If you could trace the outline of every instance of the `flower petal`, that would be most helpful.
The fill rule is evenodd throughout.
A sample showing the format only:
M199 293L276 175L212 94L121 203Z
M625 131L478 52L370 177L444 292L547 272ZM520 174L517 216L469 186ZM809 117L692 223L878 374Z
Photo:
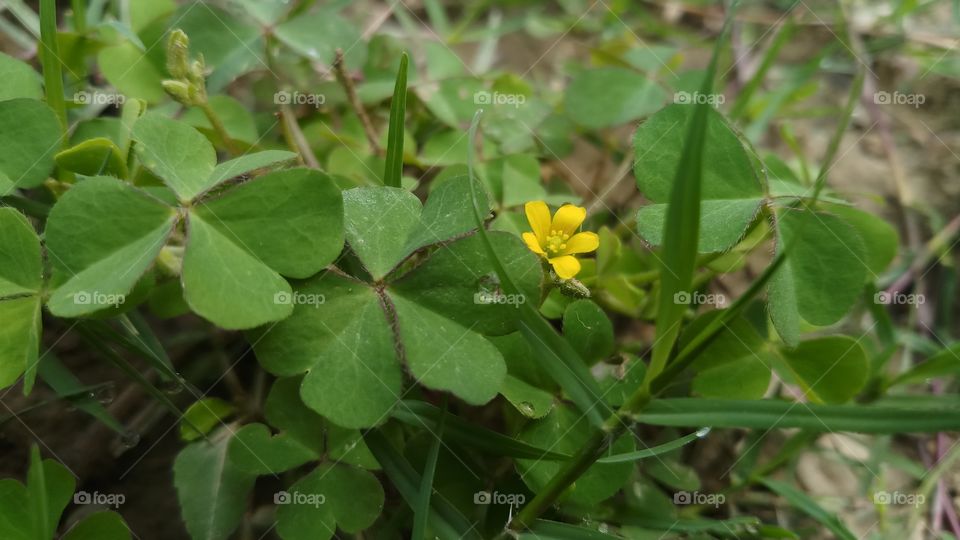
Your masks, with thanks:
M592 232L582 232L573 235L566 243L566 247L563 251L564 254L571 254L586 253L594 251L599 248L599 238L597 234Z
M563 279L569 279L574 277L581 270L581 266L578 260L574 256L569 255L548 259L557 275Z
M541 255L545 255L545 254L535 234L530 232L522 232L522 237L528 248L535 253Z
M525 204L525 212L530 226L540 243L545 242L550 231L551 223L550 210L544 201L530 201Z
M582 207L578 207L570 204L566 204L559 209L554 216L550 229L553 230L558 230L572 236L580 226L586 217L586 209Z

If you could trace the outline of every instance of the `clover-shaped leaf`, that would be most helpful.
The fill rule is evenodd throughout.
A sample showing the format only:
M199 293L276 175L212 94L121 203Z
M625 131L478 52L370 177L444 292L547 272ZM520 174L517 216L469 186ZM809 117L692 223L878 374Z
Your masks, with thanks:
M181 218L185 221L186 235L182 274L185 300L196 313L225 328L248 328L287 316L293 307L284 300L292 292L282 275L304 278L320 270L340 253L343 240L340 193L330 179L321 172L302 168L273 172L225 191L217 198L189 203L189 208L174 208L137 188L113 178L101 177L82 181L65 194L52 211L47 226L47 243L54 270L54 282L60 285L49 300L49 308L55 315L74 317L92 313L122 300L155 259ZM191 182L171 184L192 193ZM265 162L250 155L249 162L257 166ZM190 167L179 168L186 175Z
M41 307L42 270L40 241L32 226L22 214L11 208L0 208L0 388L4 388L14 383L18 377L26 371L27 375L24 382L25 391L29 392L35 377L41 325Z
M370 526L380 514L384 503L383 489L376 477L364 470L345 465L324 463L292 485L288 491L277 494L276 501L279 505L277 512L277 531L284 540L325 540L333 537L337 528L349 533L356 533Z
M469 179L460 176L438 186L420 213L418 200L394 188L359 188L344 193L347 240L375 281L370 284L332 270L294 285L294 315L269 329L257 329L250 334L260 361L268 370L283 376L307 372L299 391L306 404L335 423L348 428L368 427L382 422L401 394L403 385L401 362L422 385L451 392L469 403L482 404L496 396L507 372L501 353L483 335L513 331L517 317L516 302L538 301L542 274L540 262L515 236L504 233L491 233L495 248L523 293L516 299L502 293L481 241L473 235L446 242L470 231ZM416 267L399 277L390 273L413 252L428 244L443 244Z
M710 108L704 149L699 252L723 252L740 240L758 213L765 196L763 185L740 139L720 114ZM642 207L637 214L638 233L651 245L661 245L667 205L675 173L679 166L684 139L694 107L675 103L659 111L639 126L635 134L634 143L637 158L634 170L639 189L653 204Z
M28 64L6 54L0 52L0 78L4 83L0 89L0 101L18 98L42 99L43 95L40 75Z
M9 181L18 188L29 188L38 186L47 178L54 166L54 156L59 148L61 140L61 126L54 112L45 103L32 99L18 98L0 102L0 176L6 176Z

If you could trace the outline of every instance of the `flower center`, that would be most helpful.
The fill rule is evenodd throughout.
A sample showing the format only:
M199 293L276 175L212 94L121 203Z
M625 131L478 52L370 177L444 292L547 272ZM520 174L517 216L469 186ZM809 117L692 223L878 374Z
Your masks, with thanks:
M556 230L551 230L549 235L546 237L545 250L554 254L556 254L566 249L567 245L566 242L570 236L562 231Z

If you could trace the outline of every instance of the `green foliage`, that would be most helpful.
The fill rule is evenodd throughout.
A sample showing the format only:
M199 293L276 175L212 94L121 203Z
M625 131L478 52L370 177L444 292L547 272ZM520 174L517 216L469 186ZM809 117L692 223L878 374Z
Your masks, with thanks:
M15 0L0 32L18 50L0 58L0 390L20 386L30 402L10 402L5 418L33 431L31 411L66 404L109 429L83 429L84 438L109 432L117 456L165 412L176 413L172 477L183 525L191 538L519 538L802 537L817 528L844 539L855 536L830 505L774 476L802 474L802 457L833 458L816 440L821 434L858 433L869 460L850 469L870 469L870 486L884 482L872 469L901 469L920 479L926 472L899 453L905 441L927 453L926 434L937 434L938 468L919 488L930 495L942 469L960 455L942 446L960 426L955 390L960 361L952 329L955 224L898 185L898 211L906 233L860 206L864 189L829 176L846 133L877 129L884 154L897 149L896 123L850 124L867 78L861 65L882 65L909 16L935 7L907 2L882 19L887 28L849 33L842 10L822 17L834 40L810 57L779 58L808 25L789 21L767 44L765 19L739 18L731 55L729 33L737 2L725 7L721 33L702 10L683 6L683 32L670 18L617 2L595 10L574 1L550 7L495 1L457 10L438 0L376 12L369 27L356 23L367 3L269 0L90 2L32 4ZM81 479L32 448L26 480L0 479L0 537L18 540L137 538L117 512L73 509L70 498ZM831 88L850 79L845 103L812 103L828 65ZM677 495L717 488L716 468L730 502L686 505ZM818 140L809 119L836 124L822 157L804 155ZM579 266L573 278L560 277L550 259L570 248ZM552 42L525 71L514 65L530 41ZM573 39L582 53L537 65ZM926 59L926 74L952 73L947 61ZM752 501L775 493L776 512L759 512ZM707 69L698 58L705 42L714 47ZM896 183L909 178L890 155ZM552 242L523 240L535 228ZM924 245L925 230L944 230ZM78 448L106 449L83 438Z

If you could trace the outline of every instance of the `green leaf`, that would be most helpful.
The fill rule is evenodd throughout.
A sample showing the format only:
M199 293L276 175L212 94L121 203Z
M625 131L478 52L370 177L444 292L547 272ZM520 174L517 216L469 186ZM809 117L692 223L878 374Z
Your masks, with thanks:
M520 413L529 418L538 419L547 415L552 409L554 405L554 399L553 395L508 374L502 383L500 392Z
M514 154L489 160L484 165L483 169L485 178L491 188L492 192L499 195L499 199L504 207L518 206L533 200L545 200L548 196L540 178L540 164L534 155L526 154Z
M370 472L344 465L322 464L313 471L293 484L288 491L277 494L278 507L277 514L277 531L284 540L331 539L338 527L348 533L355 534L372 525L381 512L384 501L384 492L378 480Z
M192 441L204 436L236 412L236 406L219 398L204 398L198 400L188 407L180 424L180 438L185 441Z
M450 391L468 403L475 405L485 404L497 395L506 373L506 368L501 355L494 345L469 328L399 295L391 295L399 323L400 338L403 343L408 369L420 384L431 388Z
M127 169L125 159L120 150L112 140L102 137L85 140L73 146L58 153L55 157L57 166L66 170L89 176L105 174L122 178L127 176Z
M130 42L123 43L102 49L97 56L97 63L104 78L115 88L129 98L141 99L150 103L159 103L168 97L160 84L165 78L164 70L153 61L148 53L141 50L134 44Z
M61 144L61 126L53 110L42 102L31 99L19 98L0 102L0 172L18 188L30 188L38 186L49 176L54 166L54 157Z
M703 148L699 252L720 252L728 249L742 238L747 228L757 215L764 198L763 186L741 141L720 113L705 104L707 112L706 134ZM682 160L683 143L696 107L675 104L662 109L638 127L634 140L634 146L637 157L634 169L639 189L653 204L641 208L638 214L638 232L648 243L657 246L662 244L669 197L675 174Z
M704 428L688 435L663 444L624 454L620 454L604 457L597 460L598 463L609 463L632 462L664 454L671 452L705 436L709 433L709 428Z
M804 210L789 210L779 214L778 229L778 252L786 247L791 250L789 257L774 277L769 290L769 304L771 317L780 336L788 345L795 346L799 341L800 317L814 325L827 326L840 320L860 297L866 275L864 244L855 229L836 216Z
M384 185L399 188L401 184L403 161L404 129L405 114L407 95L407 79L408 57L405 52L401 57L391 104L388 132L388 139L384 177Z
M569 304L564 312L563 319L563 328L564 336L588 364L592 364L612 354L614 347L614 335L612 323L600 307L590 300L582 299Z
M693 427L773 429L803 428L819 433L845 431L863 433L923 433L957 430L960 426L960 411L947 408L931 410L884 406L832 405L808 404L774 399L758 400L738 400L687 398L654 399L644 410L642 420L644 424L679 427Z
M30 531L31 525L30 521L31 517L27 504L27 490L23 484L13 479L0 479L0 534L3 538L11 540L33 540Z
M53 281L60 284L48 301L48 309L58 317L76 317L104 309L112 305L124 303L125 297L156 258L173 228L176 218L174 209L124 182L108 177L95 177L80 182L63 195L50 213L46 230L46 243L53 269Z
M366 47L359 31L352 23L340 16L332 7L298 16L280 24L273 29L278 40L312 61L320 62L326 65L332 65L335 57L335 50L340 47L344 52L346 66L351 69L360 69L366 56Z
M865 353L858 341L845 336L831 336L802 342L795 349L782 349L782 355L809 397L815 401L835 404L844 403L856 396L866 383L869 372L869 363Z
M829 513L802 491L788 484L779 481L768 479L762 479L761 482L772 491L783 497L793 506L814 519L832 532L841 540L855 540L859 538L851 532L843 523L838 516Z
M26 493L27 507L29 511L32 534L32 538L53 538L57 528L62 512L71 501L75 487L75 480L71 471L58 462L50 459L42 460L37 446L32 446L30 456L30 465L27 476Z
M245 472L256 475L277 474L291 469L320 458L319 452L305 446L297 440L285 434L273 436L266 425L256 423L247 425L237 431L231 440L228 455L230 461L239 469Z
M296 159L297 154L288 151L268 150L250 154L246 154L218 165L212 171L207 181L208 188L215 186L228 179L248 174L259 169L271 167Z
M211 187L210 178L216 165L216 153L209 141L198 131L185 123L173 120L157 113L146 113L133 126L133 138L137 143L135 149L140 160L146 168L162 179L177 195L182 202L189 202Z
M864 243L865 253L864 262L868 270L867 281L873 281L881 273L885 271L896 256L899 248L899 233L893 226L879 217L849 206L836 204L828 206L829 212L837 216L855 228Z
M56 114L61 130L65 131L67 127L67 119L64 95L63 74L63 61L60 54L57 24L57 9L56 0L40 0L39 5L40 29L40 42L38 49L43 73L46 102Z
M54 390L59 398L69 399L70 405L89 414L101 423L122 436L128 433L122 424L116 419L109 412L90 390L61 363L52 351L46 351L40 360L37 369L37 373L42 380Z
M322 299L324 305L297 303L292 316L269 329L252 331L250 340L260 362L267 370L280 375L291 375L309 370L299 391L305 403L338 425L346 427L367 427L382 421L402 391L402 372L396 359L392 332L376 291L367 285L332 272L326 272L296 286L295 293L304 299ZM363 388L363 395L358 395L357 388Z
M212 442L200 441L186 446L178 455L173 465L174 480L183 519L193 540L222 540L228 538L240 523L247 504L246 499L253 487L255 477L236 468L226 457L230 440L229 430L222 429L212 437Z
M692 383L692 390L699 395L711 398L746 399L760 399L765 395L770 383L772 361L765 342L746 318L737 318L724 324L723 328L706 348L698 354L697 358L692 364L692 368L697 372ZM685 346L690 340L689 336L697 335L713 320L724 316L724 310L713 310L694 321L685 331L681 344Z
M667 96L658 84L635 71L617 67L604 67L596 69L585 70L575 76L566 89L564 106L570 118L584 127L596 129L622 124L652 113L661 107Z
M441 413L438 429L432 433L433 437L424 466L416 502L414 506L414 522L412 538L425 538L427 527L430 514L432 494L434 490L434 482L440 448L448 415L446 398Z
M29 65L6 54L0 53L0 78L4 83L0 91L0 101L4 101L19 98L28 98L38 100L43 99L43 93L40 75Z
M42 285L42 273L40 240L29 221L18 211L9 207L1 207L0 212L0 298L38 293Z
M63 536L63 540L130 540L131 532L121 516L113 511L103 511L91 514L70 528Z
M589 439L591 431L587 419L579 413L566 406L558 406L544 419L529 423L517 437L522 441L557 452L573 454ZM633 465L629 463L599 464L593 465L577 479L576 483L560 501L578 505L593 506L613 495L629 481ZM563 462L540 460L517 460L517 469L525 483L535 492L541 491L563 466ZM611 444L611 454L623 454L634 450L632 435L626 434Z
M336 258L342 249L343 237L340 195L330 178L317 170L291 169L268 174L226 192L220 197L200 204L190 211L188 220L188 242L183 264L183 280L185 299L195 312L222 327L232 329L249 328L287 317L293 311L291 289L281 275L302 278L315 274Z
M264 42L260 29L251 21L242 19L219 7L200 1L183 3L171 18L190 38L190 48L203 53L206 65L214 68L207 78L206 84L208 92L213 93L221 89L240 75L254 68L269 69L265 63Z
M0 388L5 388L15 383L21 374L27 373L24 382L24 392L29 392L34 380L41 333L41 302L38 295L0 301Z

